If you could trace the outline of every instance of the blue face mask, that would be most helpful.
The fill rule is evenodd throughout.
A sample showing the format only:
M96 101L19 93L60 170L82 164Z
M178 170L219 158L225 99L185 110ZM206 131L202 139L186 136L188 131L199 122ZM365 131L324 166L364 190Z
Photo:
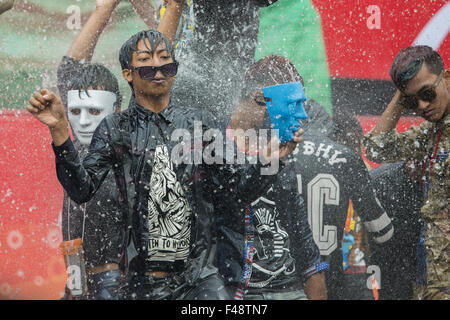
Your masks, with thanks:
M263 93L266 100L267 109L271 122L273 125L273 129L278 130L278 137L281 143L284 143L292 140L294 136L294 133L300 129L300 120L308 118L303 106L303 103L306 99L302 84L299 82L293 82L284 84L276 85L263 88Z

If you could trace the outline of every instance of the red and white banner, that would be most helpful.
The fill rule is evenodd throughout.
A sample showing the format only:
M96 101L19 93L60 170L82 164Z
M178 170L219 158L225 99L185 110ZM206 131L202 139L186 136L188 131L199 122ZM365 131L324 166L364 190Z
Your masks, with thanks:
M443 58L446 68L450 68L450 2L446 0L406 0L402 1L380 0L342 0L336 1L312 0L313 4L321 18L322 29L331 77L390 80L388 71L396 54L403 48L415 44L429 45L439 52Z

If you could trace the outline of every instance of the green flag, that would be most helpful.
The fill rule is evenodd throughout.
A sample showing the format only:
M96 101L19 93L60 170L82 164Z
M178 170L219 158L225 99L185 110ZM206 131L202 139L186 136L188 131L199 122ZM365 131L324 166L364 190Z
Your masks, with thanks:
M304 79L305 88L305 92L308 99L314 99L325 107L329 113L332 113L331 90L331 85L324 44L320 19L310 0L279 0L271 6L261 9L260 21L259 44L255 54L256 60L268 55L275 54L283 56L287 58L292 62Z

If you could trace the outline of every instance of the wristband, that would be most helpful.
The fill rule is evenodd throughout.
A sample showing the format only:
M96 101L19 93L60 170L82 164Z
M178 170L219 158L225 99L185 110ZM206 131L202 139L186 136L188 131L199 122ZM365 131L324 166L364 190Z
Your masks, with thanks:
M315 266L316 268L316 272L319 272L324 270L328 270L329 268L329 264L326 262L322 262L320 263Z
M329 263L325 262L321 262L311 267L304 272L305 279L306 278L308 278L312 276L312 275L325 270L329 269Z

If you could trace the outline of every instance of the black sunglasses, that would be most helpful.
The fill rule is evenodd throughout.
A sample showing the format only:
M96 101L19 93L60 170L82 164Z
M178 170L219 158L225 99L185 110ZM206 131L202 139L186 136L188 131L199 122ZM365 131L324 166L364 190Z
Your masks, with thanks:
M437 96L436 89L437 86L441 80L443 75L443 72L441 72L437 80L432 87L429 88L421 91L417 94L417 96L420 100L428 102L432 102L436 97ZM403 94L403 96L400 101L401 104L407 108L412 109L416 109L418 106L418 100L415 96L411 96Z
M177 74L178 66L178 62L173 62L167 64L155 67L156 66L146 66L138 67L130 66L130 70L134 70L138 71L140 77L144 80L153 80L156 75L157 71L161 71L165 77L172 77L176 75Z

